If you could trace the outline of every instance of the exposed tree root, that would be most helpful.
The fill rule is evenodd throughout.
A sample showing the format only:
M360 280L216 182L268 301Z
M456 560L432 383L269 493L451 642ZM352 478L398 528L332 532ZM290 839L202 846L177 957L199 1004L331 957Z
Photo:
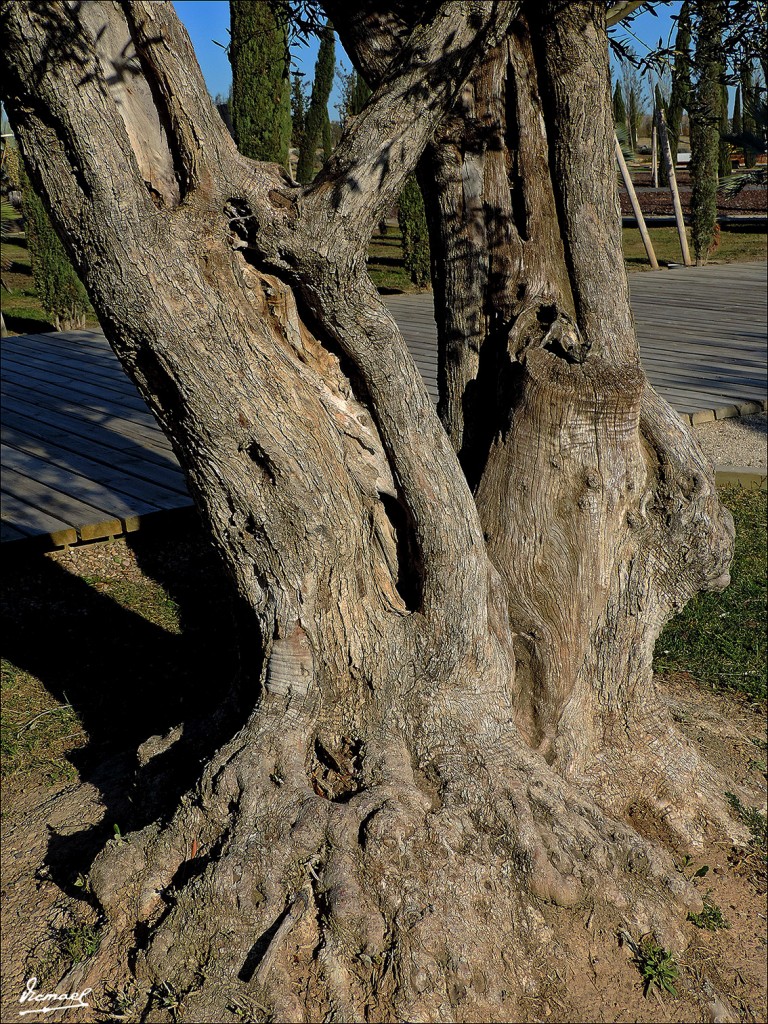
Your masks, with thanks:
M359 788L325 796L313 784L311 751L299 731L266 707L209 765L196 791L186 797L171 821L109 843L93 865L90 884L108 920L102 952L77 976L78 984L108 985L116 957L128 958L132 975L146 997L145 1020L165 1020L163 1008L174 1000L177 1019L201 1022L227 1019L226 1007L239 1007L254 1020L305 1021L322 1006L328 1021L394 1020L439 1021L518 1019L518 999L529 983L534 957L552 938L547 907L603 906L633 935L653 931L666 943L677 944L686 909L699 907L698 897L674 868L668 854L627 825L607 817L584 791L563 780L540 756L508 741L481 751L472 739L415 770L402 739L367 737L358 757Z

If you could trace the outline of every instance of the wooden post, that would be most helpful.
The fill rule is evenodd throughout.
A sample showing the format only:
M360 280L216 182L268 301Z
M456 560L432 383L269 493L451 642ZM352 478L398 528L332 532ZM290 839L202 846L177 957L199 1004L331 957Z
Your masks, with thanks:
M658 131L655 117L652 121L652 131L651 164L651 183L653 188L658 188L659 183L658 176L658 168L659 164L658 155Z
M650 264L653 269L660 269L643 215L618 139L615 135L615 148L616 156L621 172L624 184L629 195L633 210Z
M663 110L659 109L656 114L662 155L667 169L668 179L673 201L673 205L684 265L688 267L692 265L685 228L683 213L676 178L674 164L672 158L667 127Z

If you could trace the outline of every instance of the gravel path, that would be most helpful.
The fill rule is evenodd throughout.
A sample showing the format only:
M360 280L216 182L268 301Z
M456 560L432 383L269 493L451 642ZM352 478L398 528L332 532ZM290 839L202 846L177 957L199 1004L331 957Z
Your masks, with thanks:
M715 466L758 467L766 468L768 461L768 416L764 412L753 416L728 419L705 423L693 428L694 434L703 451L710 459Z

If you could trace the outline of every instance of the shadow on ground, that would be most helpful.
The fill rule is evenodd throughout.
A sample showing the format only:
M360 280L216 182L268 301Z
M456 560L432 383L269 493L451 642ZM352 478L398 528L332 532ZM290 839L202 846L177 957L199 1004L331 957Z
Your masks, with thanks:
M131 593L101 582L101 574L78 576L52 557L28 552L7 558L2 590L3 655L15 666L36 676L58 701L72 705L89 737L88 745L68 754L82 780L98 787L106 808L103 823L69 835L50 834L47 861L50 877L73 896L72 880L85 871L118 822L122 832L133 831L172 813L182 792L195 783L202 765L219 745L235 731L243 716L238 703L237 607L219 563L196 524L178 537L157 532L132 535L129 547L142 574L160 584L167 597L167 618L162 609L142 610L140 585ZM150 737L166 734L183 722L182 738L142 767L136 758L136 748Z

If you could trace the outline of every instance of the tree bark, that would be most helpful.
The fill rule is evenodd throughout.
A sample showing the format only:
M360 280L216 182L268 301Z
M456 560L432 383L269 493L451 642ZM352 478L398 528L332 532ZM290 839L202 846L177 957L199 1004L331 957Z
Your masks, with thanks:
M242 655L252 677L249 716L206 766L173 815L108 844L90 870L91 887L107 922L100 954L67 983L103 987L130 973L142 984L150 1016L163 983L182 996L183 1020L214 1021L232 1004L278 1020L520 1020L519 992L532 955L560 924L546 907L597 899L634 931L674 938L681 907L697 903L665 852L620 819L627 779L654 750L657 806L688 844L699 840L693 819L722 820L713 776L672 731L653 692L650 656L662 621L698 589L725 583L732 531L704 462L678 418L648 387L639 365L621 253L603 4L598 3L390 5L360 4L346 20L327 3L346 48L375 91L315 180L304 188L238 154L207 96L189 41L169 5L145 3L6 3L0 8L9 51L7 109L35 182L48 202L117 355L173 442L193 495L248 613ZM365 240L418 162L428 193L440 351L440 419L398 330L365 273ZM487 968L501 937L516 954L497 969ZM674 802L695 774L699 795Z

